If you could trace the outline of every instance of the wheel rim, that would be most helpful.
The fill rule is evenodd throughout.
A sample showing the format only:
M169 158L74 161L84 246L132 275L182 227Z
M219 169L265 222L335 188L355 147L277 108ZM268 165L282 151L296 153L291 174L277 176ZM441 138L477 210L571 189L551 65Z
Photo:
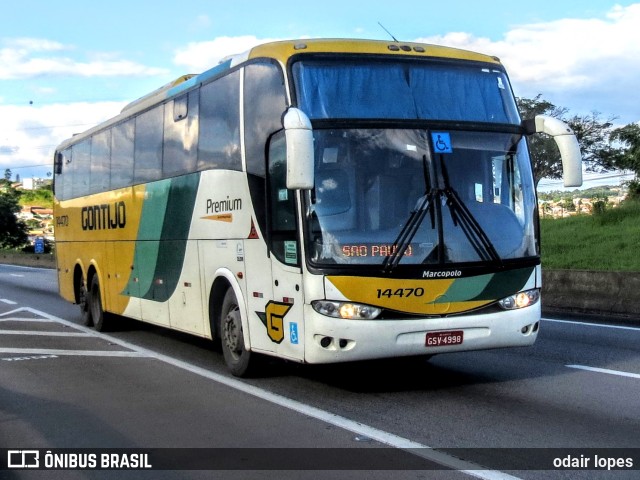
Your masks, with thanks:
M223 322L223 338L227 349L234 359L237 360L241 357L243 350L242 342L243 342L241 322L238 307L236 306L229 311Z

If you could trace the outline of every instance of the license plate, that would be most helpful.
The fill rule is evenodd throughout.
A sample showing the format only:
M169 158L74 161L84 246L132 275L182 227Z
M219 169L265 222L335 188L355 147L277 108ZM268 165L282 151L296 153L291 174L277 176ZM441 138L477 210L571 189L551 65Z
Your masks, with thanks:
M426 334L426 338L425 345L428 347L449 346L463 344L463 340L464 332L461 330L457 331L435 332L430 332Z

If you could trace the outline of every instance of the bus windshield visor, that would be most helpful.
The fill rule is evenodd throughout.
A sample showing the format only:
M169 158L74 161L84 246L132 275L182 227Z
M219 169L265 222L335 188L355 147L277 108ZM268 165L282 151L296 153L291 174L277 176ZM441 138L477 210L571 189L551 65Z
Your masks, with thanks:
M449 62L435 62L431 60L408 60L378 61L369 59L335 60L310 59L296 62L293 66L298 105L311 119L390 119L413 120L441 120L507 124L519 125L519 116L506 74L495 66Z
M365 264L386 267L392 258L394 265L429 264L434 265L501 261L531 257L538 255L535 224L535 191L525 140L518 134L457 131L431 131L419 129L319 129L314 132L316 148L315 188L306 195L307 251L313 264Z

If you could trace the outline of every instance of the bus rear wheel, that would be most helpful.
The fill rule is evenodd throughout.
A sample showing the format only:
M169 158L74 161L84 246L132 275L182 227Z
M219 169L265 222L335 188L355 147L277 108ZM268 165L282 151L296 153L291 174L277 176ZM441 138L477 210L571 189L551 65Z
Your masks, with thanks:
M78 295L79 299L78 303L80 308L81 318L82 324L89 327L93 325L93 322L91 316L91 312L89 303L89 293L86 286L86 282L82 279L79 289L79 293Z
M245 349L241 317L239 306L235 295L232 289L229 289L224 296L220 313L220 333L222 349L225 362L232 375L239 377L243 377L249 375L253 369L255 363L255 359L251 352Z
M106 331L109 323L108 319L108 314L104 312L101 299L99 279L97 274L92 277L91 284L88 294L88 308L94 328L98 331Z

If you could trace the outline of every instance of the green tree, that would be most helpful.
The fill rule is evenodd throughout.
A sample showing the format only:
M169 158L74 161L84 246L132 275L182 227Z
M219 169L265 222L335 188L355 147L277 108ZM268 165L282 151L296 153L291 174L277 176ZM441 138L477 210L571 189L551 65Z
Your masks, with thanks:
M628 194L627 198L633 200L640 200L640 125L636 124L629 124L627 126L614 130L611 135L612 140L621 144L620 154L617 159L615 167L625 170L632 170L635 174L635 179L628 183Z
M537 95L534 99L518 98L517 102L522 118L527 119L533 118L537 115L547 115L566 122L573 130L579 143L583 159L588 169L609 169L618 168L619 159L621 154L620 148L614 145L612 141L613 123L615 117L603 119L598 111L587 115L575 115L569 118L567 109L558 107ZM562 179L562 166L560 154L554 140L546 135L535 135L528 137L536 184L543 178Z
M17 197L12 191L8 193L0 193L0 248L17 248L22 246L28 241L27 227L25 223L17 218L16 215L20 210Z
M12 176L12 173L10 169L8 168L6 168L4 174L4 178L6 181L10 181Z
M557 179L562 178L562 168L560 155L554 140L550 137L546 135L531 135L528 140L536 185L543 178L548 178ZM540 94L533 99L518 98L517 102L520 113L523 119L531 119L538 115L545 115L560 119L566 114L566 109L559 108L547 101L541 98Z
M612 140L620 143L622 146L620 150L620 155L616 158L617 162L616 167L623 169L635 171L636 177L640 177L640 125L636 124L629 124L627 126L614 130L611 135Z

